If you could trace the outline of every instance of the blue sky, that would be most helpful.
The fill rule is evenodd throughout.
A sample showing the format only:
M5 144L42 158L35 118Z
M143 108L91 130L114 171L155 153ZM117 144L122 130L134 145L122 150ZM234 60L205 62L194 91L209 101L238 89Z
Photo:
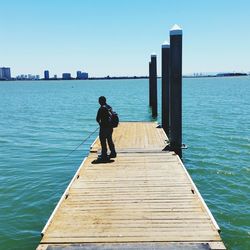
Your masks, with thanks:
M241 71L250 71L250 1L239 0L235 1L217 0L204 1L200 0L178 0L172 1L162 0L16 0L0 0L1 45L0 66L9 66L12 70L12 75L24 73L38 74L42 75L45 69L49 69L51 75L56 74L60 76L62 72L70 72L74 77L77 70L87 71L92 76L121 75L148 75L148 63L151 53L155 52L158 57L158 74L160 74L160 57L161 45L169 36L169 29L177 22L183 29L183 70L185 74L196 72Z

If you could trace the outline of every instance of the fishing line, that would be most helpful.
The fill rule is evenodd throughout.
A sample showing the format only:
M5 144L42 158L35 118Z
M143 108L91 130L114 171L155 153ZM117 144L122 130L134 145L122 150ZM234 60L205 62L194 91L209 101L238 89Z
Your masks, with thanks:
M90 138L99 128L98 126L95 130L96 131L91 132L80 144L67 155L63 158L66 158L72 153L76 150Z

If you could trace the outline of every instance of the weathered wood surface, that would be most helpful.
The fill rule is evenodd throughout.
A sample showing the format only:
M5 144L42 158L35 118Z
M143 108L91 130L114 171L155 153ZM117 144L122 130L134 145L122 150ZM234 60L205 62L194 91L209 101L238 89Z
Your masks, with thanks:
M52 217L46 225L42 239L38 249L46 249L45 246L92 243L104 244L165 242L212 243L225 249L220 237L217 226L185 169L177 155L172 152L163 152L167 139L162 129L156 127L155 123L134 123L123 123L114 131L114 139L118 153L117 157L114 162L103 164L91 164L97 155L100 145L97 139L92 147L92 151L81 166L73 180L63 196Z
M117 152L141 152L154 151L158 152L162 150L166 146L166 142L167 138L163 130L164 129L156 129L156 123L152 122L124 122L119 124L119 127L114 129L114 133L113 136L116 147ZM96 152L101 148L100 143L98 139L91 147L91 152Z

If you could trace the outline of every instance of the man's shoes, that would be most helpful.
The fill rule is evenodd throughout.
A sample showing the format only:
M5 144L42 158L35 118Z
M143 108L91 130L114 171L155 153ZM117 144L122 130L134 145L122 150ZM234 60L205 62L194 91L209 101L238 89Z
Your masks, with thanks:
M111 153L109 156L109 158L116 158L117 155L116 152L115 153Z
M107 156L106 158L98 158L92 161L91 163L94 164L102 164L103 162L103 164L107 163L111 163L115 161L114 160L110 160Z
M107 155L103 156L104 155L98 155L98 160L105 161L107 161L111 158Z

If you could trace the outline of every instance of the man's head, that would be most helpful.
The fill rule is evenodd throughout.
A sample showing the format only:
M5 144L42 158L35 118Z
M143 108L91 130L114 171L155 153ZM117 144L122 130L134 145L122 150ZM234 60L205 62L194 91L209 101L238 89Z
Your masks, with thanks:
M104 96L100 96L99 99L99 104L101 105L105 105L106 103L106 98Z

